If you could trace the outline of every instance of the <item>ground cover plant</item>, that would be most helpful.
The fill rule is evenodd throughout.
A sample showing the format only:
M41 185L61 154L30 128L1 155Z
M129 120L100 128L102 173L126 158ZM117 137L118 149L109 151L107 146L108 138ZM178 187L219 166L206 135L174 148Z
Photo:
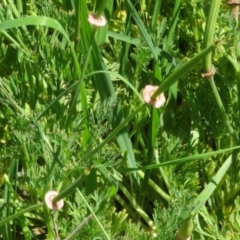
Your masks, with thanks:
M239 149L240 89L238 5L235 1L181 0L151 0L147 1L119 0L91 1L81 0L42 0L1 0L0 6L0 239L140 239L182 240L189 239L239 239L240 223Z

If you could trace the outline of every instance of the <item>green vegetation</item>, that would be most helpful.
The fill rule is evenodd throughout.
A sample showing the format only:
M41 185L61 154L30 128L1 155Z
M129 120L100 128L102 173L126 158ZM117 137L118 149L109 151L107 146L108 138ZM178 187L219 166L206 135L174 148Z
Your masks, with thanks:
M238 240L240 230L240 177L239 172L240 124L240 34L237 16L232 13L232 7L219 0L210 1L204 0L148 0L104 0L49 0L1 0L0 6L0 239L12 240L29 239L105 239L144 240L152 239L167 240L206 239ZM142 89L147 85L159 86L152 96L152 102L163 92L167 100L159 109L143 102ZM50 210L45 203L45 195L51 189L60 193L51 199L54 204L63 198L65 206L59 211ZM98 19L103 15L107 21L106 26L98 27L88 22L89 13L95 13Z

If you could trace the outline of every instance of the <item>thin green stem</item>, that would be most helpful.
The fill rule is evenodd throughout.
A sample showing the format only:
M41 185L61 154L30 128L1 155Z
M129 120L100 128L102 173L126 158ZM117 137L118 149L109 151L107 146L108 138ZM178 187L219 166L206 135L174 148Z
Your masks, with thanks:
M218 13L220 8L221 0L216 0L211 2L211 4L208 16L207 22L204 39L204 43L203 44L204 48L207 48L213 44L216 25ZM228 130L232 136L233 139L236 145L238 142L238 138L234 131L228 118L223 104L215 84L213 76L212 76L208 78L209 82L215 97L221 114L227 126ZM212 53L210 52L205 56L203 65L204 71L205 72L210 72L210 71L212 67L212 61L211 56L212 58Z
M12 0L8 0L10 6L13 12L16 17L19 17L19 13L17 8L16 8L15 4ZM17 6L21 5L21 0L17 0Z
M88 203L87 201L81 192L81 191L78 190L78 193L82 199L89 210L94 218L95 218L96 221L102 230L108 240L112 240L111 239L105 230L103 226L96 215L91 207Z
M156 229L156 225L155 227L154 223L149 217L143 209L136 203L136 199L131 195L122 183L119 183L119 186L121 190L126 197L128 199L132 206L138 213L148 224L151 228L155 230Z
M161 8L162 0L157 0L159 1L156 1L152 6L151 1L148 1L148 5L147 9L148 7L147 11L150 12L150 8L154 8L153 11L154 11L153 14L151 21L151 29L154 33L156 26L156 25L158 18L159 13Z
M203 45L204 49L207 48L213 44L215 31L218 13L220 8L221 0L213 0L215 1L211 1L211 4L208 16L207 23L205 31L204 41ZM205 72L209 72L211 69L212 65L211 60L212 52L209 52L204 59L204 70Z
M158 186L149 178L148 179L148 185L152 187L156 193L157 193L164 199L168 202L171 200L171 197ZM143 171L139 170L137 172L140 177L141 178L143 179L145 175Z
M127 168L119 169L117 170L121 173L124 173L134 171L152 169L156 169L160 167L169 166L173 165L186 163L188 162L197 161L201 159L205 159L215 155L220 154L226 153L226 152L235 150L240 148L240 146L236 146L238 147L233 147L220 150L216 151L199 154L186 157L178 159L172 160L167 161L162 163L150 165L149 166L134 168Z
M70 233L67 237L68 238L63 239L65 240L68 240L72 238L86 223L91 219L92 219L93 215L91 214L83 220L81 224L79 224L79 226Z

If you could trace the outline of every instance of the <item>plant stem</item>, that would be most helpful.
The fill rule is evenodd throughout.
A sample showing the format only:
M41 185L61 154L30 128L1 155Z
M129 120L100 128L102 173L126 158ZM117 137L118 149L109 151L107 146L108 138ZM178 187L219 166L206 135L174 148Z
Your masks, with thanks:
M81 191L78 190L78 193L84 202L94 218L95 218L96 221L102 230L106 237L106 239L111 240L109 236L101 223L94 212L91 206L90 206L85 198L81 192Z
M203 44L204 48L207 48L213 44L215 31L218 13L219 12L221 0L216 0L211 2L211 4L208 16L207 22L204 39L204 43ZM227 126L228 130L232 136L233 139L236 145L238 142L238 138L233 129L227 116L224 106L220 97L214 81L213 76L212 76L208 78L210 85L212 89L218 105L221 114ZM209 73L212 67L212 59L211 61L212 53L210 52L205 56L204 60L203 67L204 72Z

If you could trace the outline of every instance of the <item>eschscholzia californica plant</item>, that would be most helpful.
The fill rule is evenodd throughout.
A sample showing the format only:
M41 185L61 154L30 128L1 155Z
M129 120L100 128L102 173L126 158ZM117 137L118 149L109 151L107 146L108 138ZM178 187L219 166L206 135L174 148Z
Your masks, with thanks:
M158 89L158 86L146 85L144 88L142 93L144 101L149 104L156 108L160 108L166 101L166 99L164 93L162 93L158 96L156 98L152 98L153 93Z

